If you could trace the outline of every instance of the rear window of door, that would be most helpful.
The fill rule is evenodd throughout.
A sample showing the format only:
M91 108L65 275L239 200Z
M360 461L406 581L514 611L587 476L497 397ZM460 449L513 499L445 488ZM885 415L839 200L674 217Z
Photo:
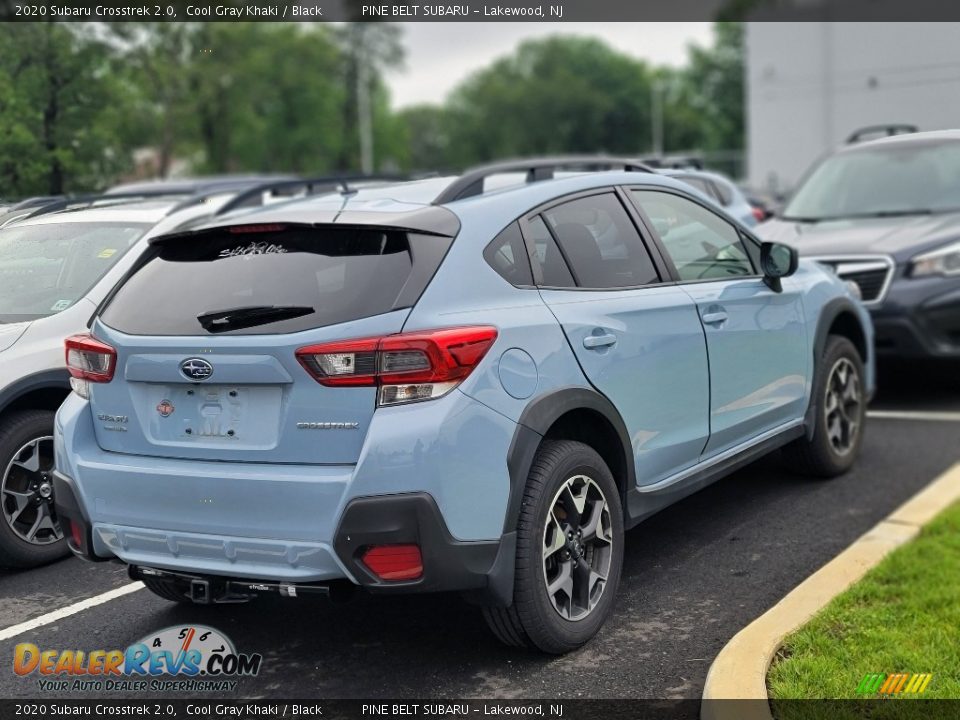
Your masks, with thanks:
M697 203L672 193L648 190L632 190L633 195L651 222L661 239L663 246L673 263L681 280L686 281L712 280L754 275L755 271L737 229L725 220Z
M342 323L414 305L449 248L450 239L375 228L296 228L264 233L235 233L223 230L162 240L152 251L152 257L116 291L101 315L104 323L125 333L143 335L261 334L294 332Z
M604 193L575 199L545 210L542 214L552 236L556 241L573 275L578 287L594 289L635 287L658 282L659 276L635 226L615 193Z

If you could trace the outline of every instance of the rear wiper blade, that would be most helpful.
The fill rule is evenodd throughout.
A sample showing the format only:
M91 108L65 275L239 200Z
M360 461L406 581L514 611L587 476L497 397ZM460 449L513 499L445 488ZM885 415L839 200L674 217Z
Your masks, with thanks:
M206 331L213 333L253 327L283 320L296 318L315 313L315 308L307 306L248 306L208 312L196 317Z

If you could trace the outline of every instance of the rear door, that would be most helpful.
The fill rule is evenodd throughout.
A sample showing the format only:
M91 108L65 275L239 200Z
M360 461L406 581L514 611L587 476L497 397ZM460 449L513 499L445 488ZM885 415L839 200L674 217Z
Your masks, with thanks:
M747 441L802 416L806 403L806 379L810 362L800 294L790 278L784 281L782 293L771 290L757 271L759 248L746 244L739 230L725 219L691 199L675 193L651 189L635 189L630 192L658 234L661 246L673 265L682 288L695 301L706 334L711 378L710 439L704 454L705 458Z
M114 381L90 388L98 443L106 450L152 456L253 462L347 464L356 462L376 404L374 387L328 387L319 384L298 361L295 351L305 346L336 340L373 337L397 333L445 254L451 239L377 228L289 227L267 225L205 232L162 241L149 252L144 264L109 298L94 327L94 335L118 351ZM346 353L341 362L353 362Z
M630 435L640 485L655 483L697 462L708 435L709 379L704 334L692 299L676 286L662 283L658 267L641 238L633 218L618 193L610 190L564 199L529 216L523 228L535 260L536 279L543 298L560 323L587 379L617 407Z

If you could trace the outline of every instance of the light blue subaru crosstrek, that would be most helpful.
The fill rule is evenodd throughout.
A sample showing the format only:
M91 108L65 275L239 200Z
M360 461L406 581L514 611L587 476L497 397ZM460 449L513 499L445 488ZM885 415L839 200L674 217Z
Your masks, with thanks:
M867 403L874 385L871 321L844 281L783 245L762 243L690 186L627 161L570 158L532 160L479 168L462 176L371 187L281 204L154 240L150 250L96 311L88 333L65 341L74 391L56 416L55 498L73 552L90 560L120 559L153 592L172 601L207 603L243 601L259 593L340 595L359 586L377 594L457 590L482 607L491 629L505 642L557 654L580 646L598 631L616 600L626 528L765 453L781 448L792 467L826 478L849 469L860 449Z

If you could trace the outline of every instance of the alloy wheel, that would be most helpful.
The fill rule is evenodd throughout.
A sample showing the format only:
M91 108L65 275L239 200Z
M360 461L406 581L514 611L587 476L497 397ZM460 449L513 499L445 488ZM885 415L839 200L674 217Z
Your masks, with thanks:
M32 545L46 545L59 541L63 535L56 518L53 502L52 472L54 462L53 437L43 436L32 440L21 447L6 468L0 484L0 505L6 523L19 538Z
M586 617L597 607L607 583L613 552L613 534L609 507L603 492L595 481L585 475L576 475L565 481L550 504L544 528L542 548L544 581L549 599L557 613L566 620L577 621Z
M842 357L834 364L828 379L824 407L824 417L828 440L834 452L842 456L852 451L856 444L862 420L862 408L863 402L859 374L855 366L848 358Z

